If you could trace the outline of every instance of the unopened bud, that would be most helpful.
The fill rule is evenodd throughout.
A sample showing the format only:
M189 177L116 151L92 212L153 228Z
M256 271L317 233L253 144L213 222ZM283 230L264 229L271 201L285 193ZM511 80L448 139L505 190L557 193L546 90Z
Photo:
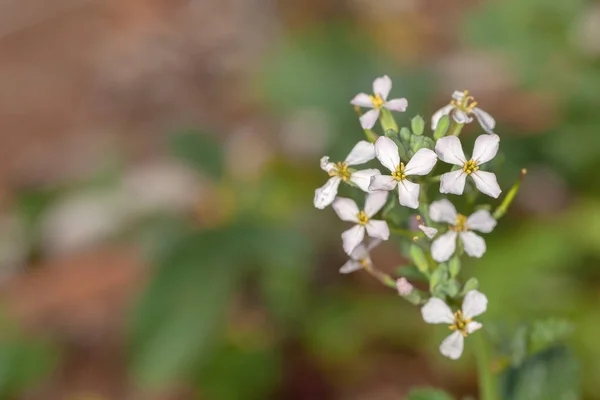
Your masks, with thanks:
M398 292L401 296L407 296L411 294L414 288L412 284L410 284L406 278L402 277L396 281L396 285Z

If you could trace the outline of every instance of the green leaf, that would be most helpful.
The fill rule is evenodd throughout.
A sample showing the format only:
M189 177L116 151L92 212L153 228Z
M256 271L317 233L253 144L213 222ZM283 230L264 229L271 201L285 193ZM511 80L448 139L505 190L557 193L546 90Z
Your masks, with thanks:
M428 276L429 265L427 259L423 250L419 246L412 244L410 248L410 255L412 259L419 271Z
M418 268L412 265L404 265L406 266L402 266L397 269L397 274L410 280L425 281L427 280L427 276L422 273Z
M450 277L454 278L457 277L460 272L461 268L461 265L460 258L456 255L450 259L449 264L449 268L448 268L450 275Z
M471 277L473 278L468 279L463 286L461 293L463 296L467 293L472 290L476 290L478 287L479 283L477 279L478 278Z
M530 335L530 352L536 352L566 339L572 333L574 329L572 324L565 320L557 318L552 318L544 320L538 320L533 323Z
M410 131L408 128L404 127L400 129L400 134L399 132L400 138L406 145L410 145L411 136L412 136Z
M424 130L425 123L423 119L420 115L416 115L411 121L411 125L412 131L415 135L422 135Z
M447 282L448 278L448 269L447 264L443 263L438 265L438 267L431 273L430 280L430 290L433 292L438 292L436 289L440 288L441 290ZM443 295L443 293L434 293L439 294Z
M529 358L518 367L511 367L500 376L500 386L502 399L509 400L544 400L581 399L581 392L579 376L580 372L579 364L572 352L566 346L557 346L546 350Z
M453 400L453 397L443 391L431 388L419 388L411 391L403 400Z
M436 140L440 139L440 138L445 136L450 125L450 118L447 114L439 120L435 130L434 133L433 138Z
M224 171L224 157L222 145L214 137L195 131L188 131L172 135L169 139L169 145L175 155L191 165L201 172L209 175L215 179L220 179Z

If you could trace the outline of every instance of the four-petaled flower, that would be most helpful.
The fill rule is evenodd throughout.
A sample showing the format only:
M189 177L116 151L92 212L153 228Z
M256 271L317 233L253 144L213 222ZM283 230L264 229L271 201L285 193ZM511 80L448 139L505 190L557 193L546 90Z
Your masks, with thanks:
M457 124L464 124L472 122L473 118L469 116L473 114L482 127L487 133L492 134L495 126L495 120L491 115L477 107L477 103L472 96L468 96L468 91L461 92L456 90L452 95L452 101L447 105L438 110L432 117L431 124L432 129L435 130L440 119L445 115L451 114L452 117Z
M347 274L358 270L364 268L368 268L372 266L372 262L370 256L370 251L381 243L381 240L375 239L376 240L371 240L367 246L363 243L357 246L349 255L350 259L340 268L339 272L343 274Z
M381 106L389 110L403 112L406 110L408 103L405 98L393 99L388 101L387 98L392 87L392 81L386 74L385 76L377 78L373 82L373 95L369 95L365 93L359 93L351 100L351 104L360 107L373 108L360 117L360 122L363 129L371 129L375 124L379 116Z
M479 210L467 217L457 213L457 211L450 201L444 199L431 203L429 210L430 219L436 222L443 222L449 224L449 230L434 240L431 246L431 254L434 260L438 262L445 262L453 255L456 249L456 245L457 237L460 237L464 250L469 256L478 258L482 257L486 250L486 245L484 239L471 231L474 230L484 233L488 233L493 230L497 223L488 210Z
M499 148L499 137L495 134L489 135L480 135L475 141L472 158L468 160L465 156L459 139L455 136L449 136L441 138L436 143L435 150L441 161L462 167L459 169L441 175L440 192L460 195L463 193L467 176L471 176L478 190L496 199L500 195L501 191L495 173L479 170L481 165L493 159L496 155Z
M376 239L388 240L390 232L386 221L380 220L372 220L371 218L384 206L387 199L387 192L375 192L367 195L364 210L359 210L356 204L352 199L344 198L336 198L332 205L335 211L342 220L356 223L356 225L342 233L343 248L347 254L351 254L363 240L366 231L369 237Z
M400 160L397 145L389 138L383 136L378 138L375 144L376 157L387 169L391 171L392 175L376 175L371 178L369 189L374 191L383 190L391 191L398 185L399 201L401 205L415 209L419 207L419 199L420 185L410 181L406 178L411 176L428 174L433 168L437 161L437 156L432 150L424 148L418 150L406 165Z
M357 143L343 162L334 163L329 161L329 157L323 157L320 162L321 168L328 173L331 177L323 186L315 190L314 203L315 207L321 209L325 208L333 202L336 196L340 182L353 183L364 191L368 191L371 177L381 173L376 169L367 169L359 171L355 171L349 168L349 166L363 164L375 158L375 154L374 145L366 141L361 141Z
M451 335L444 339L440 346L440 352L445 356L454 360L459 359L463 351L464 343L464 338L482 327L482 324L471 320L486 311L488 301L485 295L480 292L475 290L471 290L465 295L461 309L453 313L450 307L442 300L434 297L429 299L425 305L421 309L423 318L427 323L434 324L438 324L445 323L450 325L450 329L454 331Z

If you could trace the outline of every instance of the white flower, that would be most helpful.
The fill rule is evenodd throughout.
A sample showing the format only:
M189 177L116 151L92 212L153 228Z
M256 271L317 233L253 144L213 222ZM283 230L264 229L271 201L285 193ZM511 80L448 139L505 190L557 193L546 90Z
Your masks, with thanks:
M468 91L461 92L456 90L452 95L453 100L447 105L438 110L432 117L431 125L433 130L435 130L440 119L445 115L451 114L452 117L457 124L464 124L472 122L473 118L469 116L473 114L482 127L487 133L492 134L495 126L495 120L491 115L477 107L476 108L477 103L472 96L468 96Z
M446 303L438 298L432 297L428 301L421 309L423 318L427 323L434 324L439 324L443 323L450 324L450 329L455 331L443 341L440 346L440 352L445 356L454 360L459 359L463 351L464 343L464 338L482 327L482 324L471 320L486 311L488 301L485 295L478 291L472 290L465 295L461 309L454 313Z
M414 289L414 286L408 282L407 278L402 277L396 281L396 285L398 292L401 296L407 296L411 294Z
M356 204L353 200L346 198L336 198L332 205L335 211L342 220L356 223L356 225L342 233L343 247L347 254L351 254L363 240L366 231L369 237L384 240L388 240L390 232L386 221L380 220L372 220L371 218L384 206L387 199L387 192L375 192L367 195L364 210L359 210Z
M373 95L369 95L365 93L359 93L351 100L351 104L357 106L369 108L373 108L360 117L360 122L363 129L371 129L375 124L379 116L381 106L392 111L398 111L403 112L406 110L408 103L405 98L386 100L392 87L392 81L386 74L385 76L377 78L373 81Z
M431 254L434 260L438 262L445 262L454 254L456 247L456 243L457 237L460 237L465 251L469 256L478 258L482 257L486 250L486 245L484 239L471 231L474 230L484 233L488 233L492 231L497 223L488 210L480 210L467 217L458 213L450 201L444 199L431 203L429 210L429 214L431 219L436 222L444 222L449 224L449 230L434 240L431 246Z
M368 245L362 244L358 245L350 254L350 259L340 268L339 272L343 274L347 274L358 270L362 268L372 266L372 262L370 256L370 251L381 243L381 240L376 239L370 241Z
M351 182L364 191L368 191L368 187L370 183L370 178L374 175L378 175L381 173L376 169L368 169L357 171L348 168L349 166L363 164L375 158L375 154L374 145L366 141L361 141L357 143L343 162L334 163L329 161L329 157L323 157L320 161L321 168L328 173L331 177L323 186L315 190L314 202L314 206L319 209L323 209L333 202L336 196L340 182Z
M437 161L437 156L432 150L424 148L417 151L406 165L400 161L397 145L389 138L383 136L378 138L375 144L375 151L377 159L393 174L389 175L377 175L372 177L369 189L374 191L383 190L391 191L398 185L399 201L401 205L415 209L418 208L420 185L413 183L406 178L411 176L428 174L433 168Z
M455 136L447 136L439 139L436 144L435 150L441 161L462 167L460 169L446 173L441 176L440 192L461 195L463 192L467 176L471 176L478 190L494 198L498 197L502 191L498 185L496 176L493 172L481 171L479 169L481 165L491 160L496 156L499 146L499 139L498 135L493 134L489 135L480 135L475 142L473 152L473 156L468 162L465 156L459 139Z

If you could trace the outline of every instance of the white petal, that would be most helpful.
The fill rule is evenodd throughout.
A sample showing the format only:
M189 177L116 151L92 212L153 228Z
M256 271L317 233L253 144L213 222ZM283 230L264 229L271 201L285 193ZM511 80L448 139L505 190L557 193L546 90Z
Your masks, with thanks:
M478 258L482 257L486 250L486 245L484 239L478 235L470 231L462 232L461 231L460 235L463 245L465 251L469 256Z
M314 206L319 209L323 209L329 205L333 202L337 194L338 188L341 181L340 177L332 177L321 187L315 190L314 202Z
M382 209L386 202L387 201L388 193L387 191L379 191L368 194L365 203L365 207L364 209L365 213L369 218L375 215L378 211Z
M476 230L483 233L488 233L492 231L498 222L492 217L491 213L487 210L479 210L474 213L467 218L466 224L469 229Z
M325 156L321 158L320 163L320 168L329 173L331 171L336 169L335 163L331 162L329 162L329 157L327 156Z
M347 274L353 272L354 272L362 268L362 266L360 262L353 260L349 260L340 268L339 272L343 274Z
M375 143L375 152L378 159L387 169L393 172L397 169L396 168L400 163L400 159L397 145L389 138L384 136L380 136Z
M372 109L363 114L359 119L361 124L362 129L372 129L379 117L380 112L379 109Z
M362 191L369 192L369 186L371 182L371 177L376 175L380 175L380 171L376 169L366 169L364 170L358 171L351 173L350 181L357 185Z
M469 322L466 327L467 333L470 334L482 328L483 325L481 323L474 321L470 322Z
M493 117L488 113L477 107L473 109L473 113L477 119L481 126L487 133L492 134L496 123Z
M381 244L382 240L376 239L371 239L367 247L367 250L370 251L374 248Z
M367 223L366 228L368 236L374 238L384 240L388 240L390 233L389 228L386 221L380 220L371 220Z
M436 222L445 222L452 225L456 224L457 213L456 209L450 201L446 199L436 201L432 202L429 208L429 215L432 220Z
M447 136L441 138L436 142L435 151L440 159L445 162L456 165L462 166L466 163L466 159L459 139L455 136Z
M359 106L360 107L364 107L373 108L373 103L370 96L368 94L364 93L359 93L352 99L350 103L353 105Z
M392 176L386 175L376 175L371 177L369 188L368 186L369 191L377 191L386 190L388 191L393 190L396 186L398 181L395 180Z
M498 198L498 197L502 191L499 186L497 180L496 175L493 173L485 171L477 171L471 174L471 176L473 179L478 190L483 193L488 195L494 198Z
M342 233L343 248L346 254L351 254L362 241L363 241L364 237L365 230L364 226L359 225L355 225L355 226L349 229Z
M464 93L465 92L456 90L452 93L451 97L455 100L459 101L460 103L464 97Z
M455 109L452 114L452 116L455 122L459 124L463 124L470 123L473 119L469 117L467 113L459 109Z
M383 100L386 100L392 87L392 82L390 78L386 75L382 77L376 78L373 82L373 93L381 96Z
M335 199L332 205L334 210L340 218L344 221L354 222L358 222L358 218L357 215L360 211L353 199L339 197Z
M433 115L431 121L431 126L432 130L436 129L440 119L444 116L449 114L455 107L454 105L450 104L449 104L436 111Z
M423 231L426 236L431 239L436 235L438 231L437 229L432 227L428 227L424 225L418 225L418 228L422 231Z
M353 148L344 161L349 165L356 165L365 163L375 158L375 152L374 145L366 141L359 141Z
M399 201L401 205L414 209L418 208L419 204L419 199L420 185L409 181L405 179L398 183Z
M444 262L448 260L454 254L456 247L456 239L457 233L453 231L449 231L434 240L431 246L431 254L434 260L438 262Z
M363 244L361 244L354 249L350 255L349 255L352 260L358 261L369 258L369 249Z
M488 300L486 296L482 293L476 290L471 290L465 295L462 306L462 311L464 319L471 319L485 312L487 308Z
M449 172L442 175L440 179L440 193L462 195L464 190L467 174L461 169Z
M383 106L385 108L389 110L403 112L407 109L408 103L407 99L405 98L400 98L398 99L393 99L386 102Z
M452 311L448 305L442 300L435 297L431 297L427 302L421 309L421 311L424 321L431 324L438 324L442 323L451 324L454 322L454 316Z
M462 354L464 346L464 337L461 332L455 331L442 342L440 346L440 352L445 356L451 359L455 360L459 358Z
M474 147L472 158L475 161L480 165L489 161L493 159L496 155L498 151L499 147L499 143L500 139L498 135L494 134L486 134L478 136L475 142Z
M420 175L425 175L431 172L437 161L437 156L435 152L431 150L426 148L422 148L417 151L406 165L405 168L405 173L407 176Z
M411 294L414 288L414 287L406 278L402 277L396 281L396 287L398 291L398 293L402 296L407 296Z

